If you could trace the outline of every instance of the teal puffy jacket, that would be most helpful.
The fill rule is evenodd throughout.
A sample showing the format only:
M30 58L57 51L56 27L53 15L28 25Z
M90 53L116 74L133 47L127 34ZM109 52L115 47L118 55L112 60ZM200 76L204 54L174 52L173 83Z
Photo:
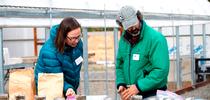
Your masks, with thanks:
M56 47L54 42L57 32L59 25L56 25L52 27L50 31L50 37L45 43L41 49L40 52L35 69L35 79L36 85L37 87L38 79L38 73L59 73L63 72L64 76L64 94L65 94L68 88L72 88L76 92L77 89L79 85L80 77L80 72L82 63L81 63L77 65L75 61L78 57L82 57L83 53L83 44L81 40L79 40L78 45L75 47L65 46L64 53L62 54L59 52L58 51Z

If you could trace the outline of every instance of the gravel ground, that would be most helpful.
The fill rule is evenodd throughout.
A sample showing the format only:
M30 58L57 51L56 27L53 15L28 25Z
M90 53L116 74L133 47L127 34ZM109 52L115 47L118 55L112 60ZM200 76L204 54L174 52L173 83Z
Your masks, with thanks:
M197 98L210 100L210 92L209 94L210 90L210 84L205 85L207 86L200 87L192 91L184 93L184 94L181 95L186 98L188 97L192 97Z
M89 72L89 95L106 95L107 90L106 87L105 72L103 71L96 71L98 72L92 71L94 72ZM197 98L210 100L210 94L209 96L210 88L210 84L207 85L202 87L201 87L189 92L185 93L181 95L182 97L187 98L192 97ZM115 88L116 90L115 86L114 75L114 71L108 71L108 96L112 98L112 100L115 100L117 93L116 95L115 91L116 93ZM79 94L84 94L84 77L83 79L84 73L81 73L81 80L79 90L78 89ZM168 90L173 91L177 90L174 87L177 85L173 83L175 82L170 82L169 81ZM191 82L185 82L183 86L189 86L189 83Z
M115 96L118 94L115 93L116 87L115 89L114 71L108 71L107 78L108 76L107 85L106 82L106 76L105 71L91 71L93 72L89 72L89 79L88 83L89 87L88 86L89 90L89 95L107 95L108 93L108 97L110 97L113 99L111 100L115 100ZM78 90L78 94L84 95L84 74L85 73L81 72L81 77L80 86Z

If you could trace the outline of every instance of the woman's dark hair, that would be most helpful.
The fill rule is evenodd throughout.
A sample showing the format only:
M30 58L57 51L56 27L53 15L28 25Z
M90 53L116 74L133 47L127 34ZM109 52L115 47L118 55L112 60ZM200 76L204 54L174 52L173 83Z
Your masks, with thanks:
M66 17L68 18L64 18L60 24L58 28L57 33L55 40L55 46L58 50L58 51L62 53L64 52L65 40L68 32L69 32L75 29L80 28L81 28L81 26L75 18L71 17Z
M138 9L136 14L139 21L142 21L143 20L143 16L139 10ZM121 27L123 27L122 23L119 18L118 20L117 18L116 23Z

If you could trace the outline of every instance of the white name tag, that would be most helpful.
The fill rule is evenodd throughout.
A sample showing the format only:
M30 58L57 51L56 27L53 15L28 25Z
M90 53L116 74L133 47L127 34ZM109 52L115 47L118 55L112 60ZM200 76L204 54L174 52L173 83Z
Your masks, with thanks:
M79 65L83 60L83 58L81 56L79 57L75 60L76 65Z
M139 60L140 55L138 54L133 54L133 60Z

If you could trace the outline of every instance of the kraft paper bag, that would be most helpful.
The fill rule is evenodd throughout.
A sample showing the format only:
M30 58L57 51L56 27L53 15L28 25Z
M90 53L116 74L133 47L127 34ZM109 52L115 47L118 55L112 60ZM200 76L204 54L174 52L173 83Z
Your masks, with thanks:
M38 95L41 96L46 96L46 100L53 100L58 97L63 97L63 83L64 85L63 73L39 73L38 76Z
M25 96L25 100L34 100L34 96L36 92L35 91L35 86L34 75L34 71L31 67L30 69L21 69L13 70L10 72L9 81L9 100L16 100L15 97L18 96Z

